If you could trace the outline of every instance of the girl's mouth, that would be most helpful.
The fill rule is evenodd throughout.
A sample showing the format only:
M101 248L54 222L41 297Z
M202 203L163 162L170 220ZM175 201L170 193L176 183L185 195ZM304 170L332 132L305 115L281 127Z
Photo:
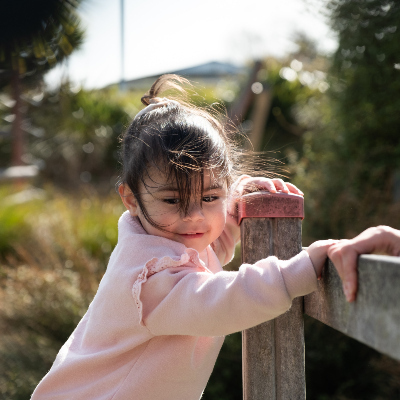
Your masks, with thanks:
M179 234L182 236L186 238L193 239L197 238L201 238L204 234L205 233L187 233L185 234Z

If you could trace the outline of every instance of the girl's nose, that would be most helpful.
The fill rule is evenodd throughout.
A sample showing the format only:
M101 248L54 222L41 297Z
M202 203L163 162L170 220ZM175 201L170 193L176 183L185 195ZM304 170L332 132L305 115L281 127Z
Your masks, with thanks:
M199 221L204 220L205 216L204 215L203 210L199 204L197 203L195 203L190 205L188 212L183 218L184 221L189 220L195 221Z

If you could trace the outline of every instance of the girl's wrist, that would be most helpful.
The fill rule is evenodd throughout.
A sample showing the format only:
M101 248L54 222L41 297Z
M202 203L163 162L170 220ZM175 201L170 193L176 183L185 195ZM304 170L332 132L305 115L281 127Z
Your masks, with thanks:
M324 265L328 255L328 249L334 244L338 243L338 240L327 239L329 240L320 240L313 243L306 249L309 255L311 261L314 267L318 279L320 279Z

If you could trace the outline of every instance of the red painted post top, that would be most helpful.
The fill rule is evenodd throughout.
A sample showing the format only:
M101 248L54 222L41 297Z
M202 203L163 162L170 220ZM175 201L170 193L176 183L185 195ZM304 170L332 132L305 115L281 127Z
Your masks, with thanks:
M243 218L257 218L265 217L270 218L291 217L304 219L304 200L303 196L278 192L279 193L272 193L265 191L261 191L245 195L238 201L238 223L240 224Z

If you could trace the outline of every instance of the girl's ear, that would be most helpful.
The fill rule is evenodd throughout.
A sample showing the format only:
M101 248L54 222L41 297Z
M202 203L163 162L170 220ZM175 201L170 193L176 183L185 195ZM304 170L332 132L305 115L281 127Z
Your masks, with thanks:
M137 203L137 201L135 197L127 186L123 184L122 184L118 187L118 191L122 201L132 216L138 216L139 207Z

